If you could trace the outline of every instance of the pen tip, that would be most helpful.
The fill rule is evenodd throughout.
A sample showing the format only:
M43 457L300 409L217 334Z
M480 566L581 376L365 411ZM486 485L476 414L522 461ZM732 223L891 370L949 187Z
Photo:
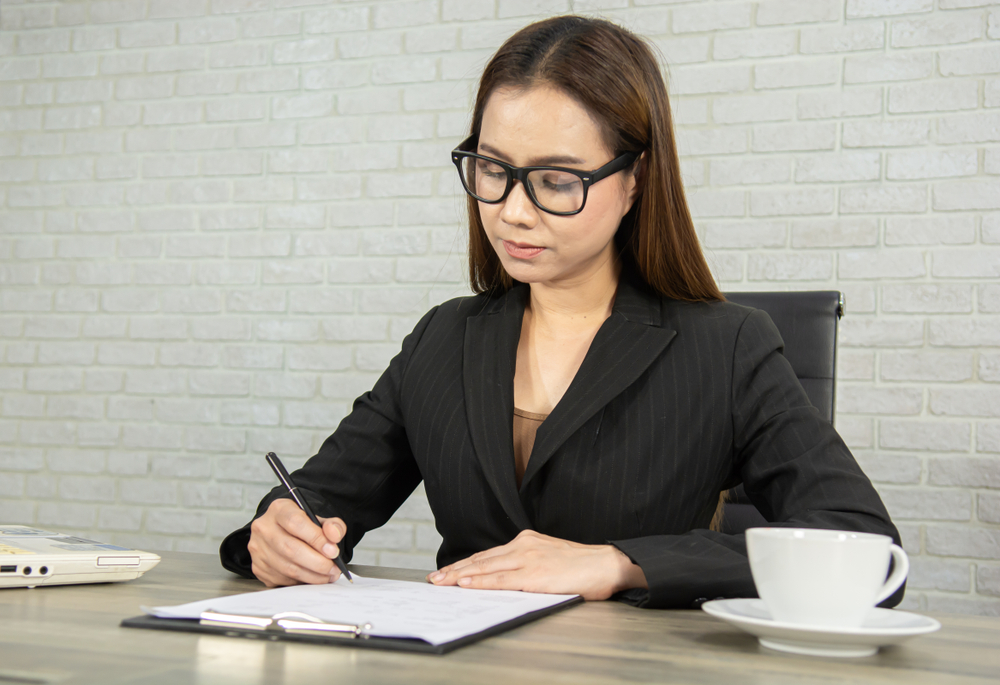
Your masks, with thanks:
M352 584L353 584L353 580L352 578L348 578L348 581Z

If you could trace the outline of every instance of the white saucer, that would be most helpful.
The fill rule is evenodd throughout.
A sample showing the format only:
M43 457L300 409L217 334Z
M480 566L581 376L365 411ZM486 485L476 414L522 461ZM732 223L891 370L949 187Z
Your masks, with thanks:
M874 608L860 628L830 628L778 622L772 619L761 599L722 599L706 602L701 606L704 611L757 637L761 645L771 649L798 654L837 657L863 657L875 654L880 646L895 644L915 636L937 631L942 626L939 622L928 617L902 611Z

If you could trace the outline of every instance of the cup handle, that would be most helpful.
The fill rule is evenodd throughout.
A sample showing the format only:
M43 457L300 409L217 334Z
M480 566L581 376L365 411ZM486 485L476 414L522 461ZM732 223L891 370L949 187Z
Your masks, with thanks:
M891 556L895 563L893 571L884 584L881 591L875 601L875 605L878 605L894 593L903 583L907 576L909 568L908 556L902 548L892 543L890 550Z

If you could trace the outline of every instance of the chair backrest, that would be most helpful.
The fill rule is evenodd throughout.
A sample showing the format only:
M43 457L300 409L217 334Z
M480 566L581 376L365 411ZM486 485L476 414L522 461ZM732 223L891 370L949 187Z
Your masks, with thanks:
M839 318L844 314L843 295L837 291L814 291L810 292L747 292L729 293L725 295L728 301L766 311L775 324L785 344L784 353L811 402L828 421L834 423L837 330ZM740 485L727 493L721 520L721 532L733 534L743 532L749 527L767 525L767 521L755 508Z
M813 291L809 292L747 292L729 293L725 295L728 301L762 310L768 313L780 333L785 344L784 355L790 363L812 404L833 424L834 418L837 331L839 318L844 314L843 295L837 291Z

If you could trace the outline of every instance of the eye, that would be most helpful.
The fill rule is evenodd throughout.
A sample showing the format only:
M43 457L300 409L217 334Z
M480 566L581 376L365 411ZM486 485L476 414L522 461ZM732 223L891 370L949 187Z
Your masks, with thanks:
M477 159L477 172L482 175L487 177L498 178L503 177L507 174L502 167L488 160Z
M564 193L576 192L579 188L580 183L580 179L574 175L556 171L546 171L541 180L541 185L544 190L549 192Z

